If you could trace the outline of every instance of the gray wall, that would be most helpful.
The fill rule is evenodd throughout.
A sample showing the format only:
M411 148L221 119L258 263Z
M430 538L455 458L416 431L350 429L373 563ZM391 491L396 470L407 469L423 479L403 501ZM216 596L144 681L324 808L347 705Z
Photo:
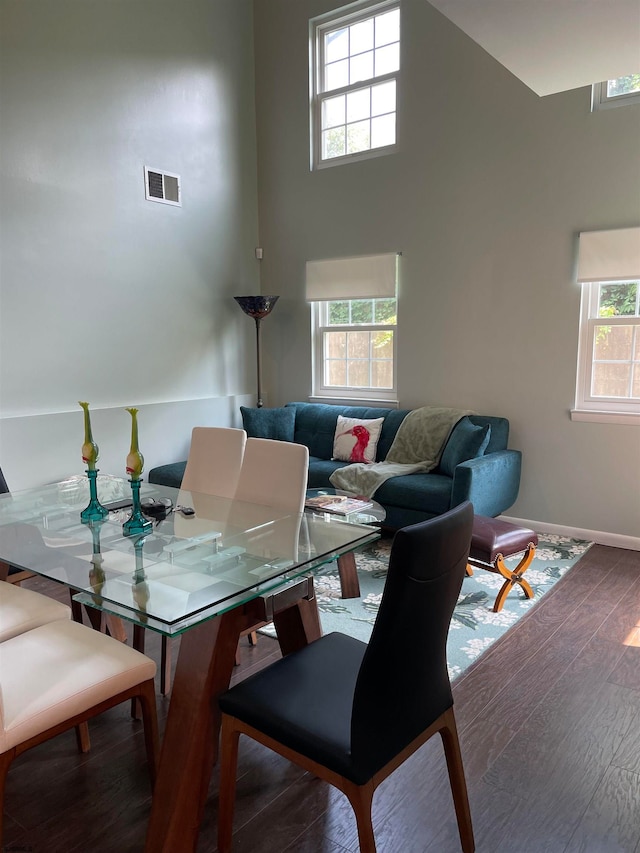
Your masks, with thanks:
M255 383L254 327L230 297L259 288L259 268L253 252L257 242L257 209L252 4L245 0L0 0L0 463L13 490L81 470L82 416L77 400L90 401L102 470L123 474L131 421L123 406L140 405L140 442L148 467L185 457L193 424L236 424L238 407ZM145 201L143 166L181 174L183 189L182 209Z
M472 408L482 413L506 416L511 421L511 445L525 453L521 494L510 516L631 538L640 536L640 430L638 426L571 422L569 412L574 400L580 293L574 274L577 231L640 224L640 106L591 113L589 88L540 98L425 2L408 0L403 5L400 153L311 173L309 169L308 81L308 18L338 5L326 0L255 0L259 197L263 292L281 293L280 301L268 323L275 367L268 381L275 403L304 398L310 393L310 311L304 300L304 260L398 250L403 252L399 309L399 402L402 407L438 404Z

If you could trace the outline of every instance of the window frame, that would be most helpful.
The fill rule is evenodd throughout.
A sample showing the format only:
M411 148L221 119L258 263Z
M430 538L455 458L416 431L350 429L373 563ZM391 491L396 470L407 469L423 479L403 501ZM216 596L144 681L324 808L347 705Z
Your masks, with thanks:
M629 398L596 396L591 393L594 370L594 331L598 325L618 326L635 326L636 335L640 335L640 314L605 317L598 317L599 294L601 285L621 284L635 282L636 278L615 280L583 282L582 286L575 407L572 411L572 419L626 422L640 420L640 398ZM633 357L634 346L632 343L631 353Z
M395 404L397 400L397 352L398 324L378 324L358 324L330 325L326 323L329 301L325 302L311 302L312 366L312 397L326 401L327 399L350 400L361 402L369 401L381 404ZM392 335L392 388L381 388L349 386L337 386L325 384L325 360L324 345L326 332L335 332L340 330L361 332L368 331L381 332L390 331ZM396 291L396 317L397 319L398 297ZM359 300L339 299L333 301L363 301Z
M311 19L309 23L310 55L310 170L313 171L340 165L369 159L393 153L398 150L399 106L398 94L401 84L401 74L402 62L396 71L357 82L326 92L323 87L324 34L329 31L361 22L381 13L395 9L401 13L401 0L370 0L353 5L352 11L346 11L350 6ZM394 79L396 86L395 125L395 143L326 159L322 159L322 112L324 100L384 83ZM400 20L400 32L399 41L400 49L402 42L402 24Z
M636 104L640 104L640 91L620 95L610 96L607 94L608 86L608 80L593 84L592 89L592 111L596 111L611 108ZM616 80L621 78L612 78Z

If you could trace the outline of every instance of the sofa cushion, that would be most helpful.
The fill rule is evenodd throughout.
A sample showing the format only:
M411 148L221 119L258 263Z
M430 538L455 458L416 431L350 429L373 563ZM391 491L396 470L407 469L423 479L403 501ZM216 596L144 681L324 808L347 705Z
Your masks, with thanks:
M452 481L450 477L432 472L406 475L389 479L374 493L373 499L385 506L392 506L419 511L429 515L438 515L447 511L450 507Z
M489 443L491 430L490 423L483 426L473 424L468 418L464 417L456 425L452 431L446 444L440 462L439 471L446 476L453 477L457 465L483 455Z
M338 415L349 418L372 419L383 417L384 421L377 448L376 461L384 461L392 444L400 424L410 410L393 410L376 407L347 406L315 403L295 402L286 404L285 408L292 408L295 412L295 430L294 441L306 445L309 449L310 455L322 459L330 459L332 455L333 445Z
M369 419L348 418L338 415L334 439L332 459L337 461L375 463L377 445L380 436L384 418Z
M171 463L155 467L151 469L148 475L148 481L152 484L160 485L180 489L186 467L187 461L185 460L179 462Z
M295 425L295 410L286 407L276 408L252 408L240 406L244 428L249 437L270 439L293 442Z
M333 472L339 468L345 467L348 463L337 461L322 459L310 456L309 460L308 479L307 488L333 488L329 478Z

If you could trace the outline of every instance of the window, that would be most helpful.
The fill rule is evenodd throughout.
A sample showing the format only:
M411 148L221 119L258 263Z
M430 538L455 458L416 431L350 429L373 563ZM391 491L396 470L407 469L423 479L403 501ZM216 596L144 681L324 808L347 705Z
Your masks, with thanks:
M640 227L601 232L586 232L580 235L579 278L583 286L576 398L576 411L640 416Z
M312 168L374 156L394 150L396 142L396 113L397 87L400 65L400 5L396 2L364 6L346 15L317 18L311 22L312 126Z
M313 376L313 396L332 398L390 402L396 399L396 331L397 299L396 294L397 254L311 262L307 263L307 298L312 308Z
M640 104L640 74L634 74L598 83L593 86L592 109L595 110L634 103Z

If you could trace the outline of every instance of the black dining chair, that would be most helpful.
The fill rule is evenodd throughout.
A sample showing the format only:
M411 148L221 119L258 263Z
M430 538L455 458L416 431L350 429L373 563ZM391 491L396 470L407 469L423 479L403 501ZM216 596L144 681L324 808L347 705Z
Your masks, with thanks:
M375 788L435 733L442 737L463 853L471 853L475 849L468 798L453 708L453 700L446 660L446 643L450 622L464 578L473 522L473 506L467 502L438 517L397 531L392 545L387 580L369 645L341 633L332 633L282 659L224 693L219 700L222 713L218 845L220 853L231 851L239 734L246 734L344 792L352 805L356 819L361 853L376 853L371 811Z

